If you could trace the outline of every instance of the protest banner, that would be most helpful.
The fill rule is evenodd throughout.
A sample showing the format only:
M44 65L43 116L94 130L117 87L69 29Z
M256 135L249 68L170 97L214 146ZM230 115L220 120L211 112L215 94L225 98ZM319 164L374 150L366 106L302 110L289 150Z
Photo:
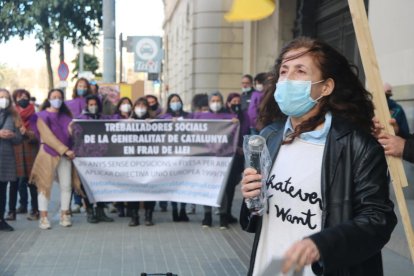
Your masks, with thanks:
M239 124L229 120L181 120L177 121L163 120L75 120L73 127L74 149L77 158L73 161L89 198L92 202L133 201L168 201L183 202L213 206L219 206L222 195L236 149L239 129Z

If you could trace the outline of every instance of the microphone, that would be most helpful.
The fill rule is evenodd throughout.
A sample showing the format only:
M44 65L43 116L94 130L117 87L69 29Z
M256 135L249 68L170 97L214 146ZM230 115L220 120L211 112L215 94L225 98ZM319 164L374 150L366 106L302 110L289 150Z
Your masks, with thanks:
M261 136L257 135L254 135L249 138L248 142L249 154L249 159L248 157L249 162L248 166L255 169L259 175L261 172L261 165L260 161L261 157L261 154L266 143L265 139Z
M259 135L253 135L248 138L247 145L247 150L245 158L247 162L247 166L255 169L259 175L261 173L261 165L262 153L266 145L266 139ZM245 198L246 205L252 214L261 216L263 212L264 208L264 190L263 185L260 191L260 195L252 198Z

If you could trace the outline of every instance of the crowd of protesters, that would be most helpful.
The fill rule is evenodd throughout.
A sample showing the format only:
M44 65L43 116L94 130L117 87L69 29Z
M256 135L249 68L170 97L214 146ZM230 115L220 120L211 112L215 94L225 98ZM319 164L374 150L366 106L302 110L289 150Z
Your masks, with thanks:
M51 229L48 213L48 209L53 183L58 183L60 192L60 226L67 227L72 225L72 214L79 213L83 206L89 223L108 222L115 221L105 211L117 212L119 217L130 216L129 226L139 226L139 207L143 206L145 210L144 224L148 226L154 225L153 214L157 202L141 202L91 203L79 178L72 161L76 156L72 149L71 128L73 119L97 120L102 119L133 120L162 119L172 120L191 119L230 119L240 123L239 143L226 185L221 206L217 211L220 218L220 228L225 229L232 223L236 223L237 219L232 215L231 210L236 185L240 182L244 165L242 146L243 135L257 133L256 120L266 74L262 73L254 77L245 74L241 80L242 93L235 92L228 94L226 100L219 91L194 95L191 104L191 111L185 110L183 101L179 94L169 94L164 109L156 96L148 95L135 100L125 97L115 100L108 95L100 94L98 84L83 78L78 79L73 88L71 99L66 99L64 91L57 89L52 89L40 107L35 104L36 99L26 89L17 89L11 94L7 89L0 89L0 231L14 231L7 221L16 221L16 214L27 214L27 220L39 221L39 229ZM191 205L188 211L186 203L171 202L173 222L189 222L187 214L195 212L195 205ZM213 222L212 208L204 205L203 227L211 227ZM168 202L158 202L162 211L167 211ZM8 202L8 211L6 214L6 202Z

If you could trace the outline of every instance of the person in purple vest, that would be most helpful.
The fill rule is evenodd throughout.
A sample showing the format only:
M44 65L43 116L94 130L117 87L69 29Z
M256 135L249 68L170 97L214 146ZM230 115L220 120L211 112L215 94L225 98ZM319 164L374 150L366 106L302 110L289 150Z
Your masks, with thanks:
M236 114L232 114L227 112L224 104L223 96L220 92L216 91L209 94L208 98L209 100L209 104L210 112L205 113L199 112L193 114L193 119L236 119ZM204 206L204 218L202 221L202 225L204 228L212 226L212 206Z
M124 97L122 98L121 98L116 106L115 112L112 116L113 119L130 119L133 113L132 110L132 102L128 97ZM118 216L120 217L124 217L125 215L125 203L123 202L116 202L114 206L115 206L118 212Z
M72 95L72 100L65 101L66 105L72 114L73 118L77 118L82 112L85 108L86 103L85 102L85 97L91 94L91 90L90 85L87 79L83 78L79 78L75 84ZM80 213L80 209L82 205L82 200L80 196L74 193L74 199L75 207L70 211L73 213Z
M243 142L243 136L249 134L250 130L250 120L247 111L241 111L241 95L238 93L230 93L227 98L226 103L227 112L236 115L240 123L240 129L239 133L237 151L235 155L227 182L220 209L220 229L227 229L229 224L237 223L238 220L234 217L231 213L232 204L235 192L235 188L241 180L244 167Z
M72 150L72 142L70 134L70 124L73 116L63 101L64 97L63 91L59 89L53 89L48 93L48 97L44 103L41 110L33 120L33 128L40 139L41 145L40 149L34 163L29 182L35 184L38 190L38 201L40 216L39 227L42 229L50 229L51 227L48 217L48 204L50 197L52 186L56 175L60 186L61 198L60 204L61 208L60 225L67 227L72 225L69 211L71 194L72 190L71 184L73 183L76 192L81 193L79 179L76 174L72 172L72 164L71 160L75 159L75 154Z
M170 94L167 100L167 112L157 117L160 119L186 119L191 118L191 114L183 110L183 103L181 97L177 94ZM186 222L190 221L186 213L186 203L180 203L180 213L178 210L177 202L171 202L172 208L172 213L173 221L176 222L182 221Z
M75 84L72 95L72 100L69 100L65 101L65 104L68 108L72 114L73 118L77 118L82 112L85 108L86 104L85 99L85 97L92 93L91 92L90 85L87 79L83 78L79 78Z
M250 133L253 134L258 134L257 125L256 126L257 121L259 106L263 97L264 93L262 92L264 83L266 80L267 74L265 73L260 73L255 76L254 80L255 84L255 89L252 93L248 109L248 115L250 118Z
M133 112L130 118L137 120L143 120L152 119L149 112L149 107L147 99L144 97L139 97L135 102L133 106ZM139 202L128 202L128 208L131 214L131 219L128 226L139 226ZM153 213L155 205L155 201L144 201L145 217L145 226L154 226L153 219Z
M132 110L132 102L128 97L124 97L120 99L116 107L115 112L113 118L116 119L127 119L131 117L133 113Z
M82 112L82 114L77 117L77 119L90 120L111 119L111 115L102 115L102 105L100 100L98 96L92 94L85 97L85 104L86 102L85 108ZM87 220L89 223L108 222L113 222L114 220L106 215L104 210L105 206L105 203L99 201L96 205L96 208L93 208L93 204L89 200L86 194L83 184L82 183L81 188L85 196L83 198L85 203L87 215Z

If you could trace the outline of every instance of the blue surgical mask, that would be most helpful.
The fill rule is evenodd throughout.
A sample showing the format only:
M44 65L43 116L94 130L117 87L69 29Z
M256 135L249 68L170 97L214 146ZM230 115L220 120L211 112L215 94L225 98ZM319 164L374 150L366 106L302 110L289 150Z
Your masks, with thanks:
M323 82L324 80L312 83L311 81L285 80L283 81L279 81L276 85L276 89L274 95L274 97L279 107L283 113L289 116L296 117L300 117L308 112L315 106L317 102L322 96L315 100L310 96L312 84Z
M84 89L77 89L77 95L79 96L83 96L86 92L88 90Z
M61 99L53 99L48 101L50 102L50 103L52 107L56 109L60 109L61 106L63 102Z
M171 102L170 105L171 110L175 112L179 111L180 109L181 111L182 106L181 102Z

